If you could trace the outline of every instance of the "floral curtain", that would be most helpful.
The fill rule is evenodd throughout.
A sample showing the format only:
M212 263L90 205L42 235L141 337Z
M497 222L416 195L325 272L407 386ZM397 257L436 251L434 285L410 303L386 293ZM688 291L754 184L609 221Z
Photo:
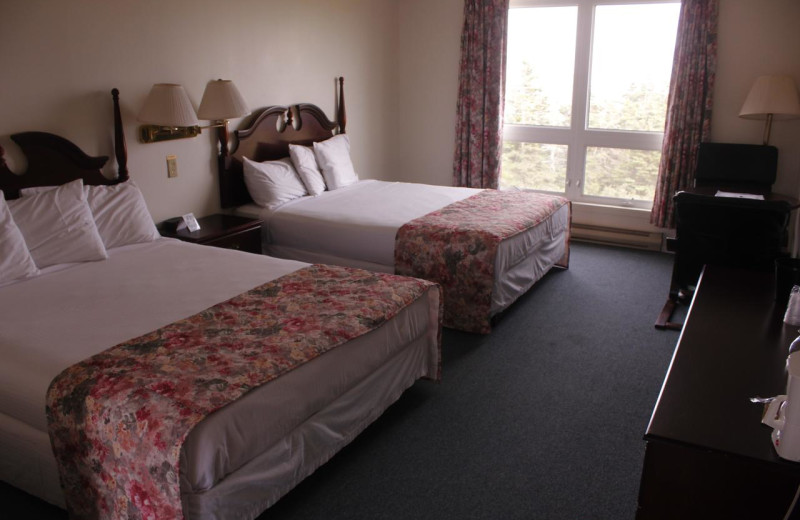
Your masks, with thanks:
M503 109L505 82L507 26L509 0L465 0L464 23L462 32L459 89L457 106L456 143L453 176L453 185L480 188L498 188L502 149Z
M691 186L697 161L699 144L709 138L716 64L718 8L718 0L683 0L678 27L661 158L650 222L660 227L674 227L674 210L673 197L676 192Z

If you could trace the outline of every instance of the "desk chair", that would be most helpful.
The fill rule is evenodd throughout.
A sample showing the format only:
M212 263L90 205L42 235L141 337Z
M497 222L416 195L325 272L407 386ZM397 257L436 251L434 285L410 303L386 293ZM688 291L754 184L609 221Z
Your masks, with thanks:
M777 149L771 146L717 143L701 143L694 188L675 194L676 236L667 240L667 249L675 253L669 296L655 324L656 328L681 330L682 324L670 321L677 305L689 302L704 264L714 264L773 272L775 259L781 255L786 242L791 203L770 195L771 187L775 180L777 167ZM757 200L714 196L717 190L762 194L766 200Z
M749 193L769 193L776 179L778 154L777 148L773 146L723 143L700 143L698 161L694 177L695 187L712 187L718 189Z

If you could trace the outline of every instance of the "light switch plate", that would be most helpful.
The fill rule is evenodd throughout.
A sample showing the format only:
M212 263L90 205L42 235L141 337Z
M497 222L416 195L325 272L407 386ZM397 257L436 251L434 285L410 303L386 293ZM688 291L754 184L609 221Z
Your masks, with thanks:
M173 178L178 176L177 163L177 157L174 155L169 155L166 157L168 178Z

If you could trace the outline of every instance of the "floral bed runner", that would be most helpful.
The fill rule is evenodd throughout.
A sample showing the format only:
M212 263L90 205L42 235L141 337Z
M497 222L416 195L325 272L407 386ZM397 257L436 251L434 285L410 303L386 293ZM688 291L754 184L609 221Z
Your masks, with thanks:
M109 349L67 369L53 380L46 396L49 431L71 519L182 519L178 471L180 449L191 428L213 411L233 401L253 389L343 343L380 326L435 285L421 280L348 268L313 265L288 274L195 315Z
M495 259L499 242L537 225L569 201L562 197L523 191L484 190L466 199L459 201L407 223L398 230L395 242L395 273L434 281L441 285L444 302L443 325L470 332L490 333L491 301L494 281Z

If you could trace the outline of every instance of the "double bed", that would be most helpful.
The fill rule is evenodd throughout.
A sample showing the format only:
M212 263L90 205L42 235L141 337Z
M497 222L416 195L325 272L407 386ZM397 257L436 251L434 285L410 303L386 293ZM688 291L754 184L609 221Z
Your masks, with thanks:
M264 254L295 260L363 268L379 272L396 273L436 281L443 289L445 326L485 334L491 330L491 318L504 310L555 266L568 268L571 209L569 201L563 197L520 191L509 192L372 180L359 180L348 164L344 176L329 175L319 148L342 138L346 151L332 161L348 162L349 142L346 138L344 100L340 78L336 122L329 120L320 107L307 103L287 107L277 106L264 109L243 129L237 130L232 152L223 147L219 162L221 207L262 220L262 245ZM303 148L310 150L311 169L316 155L321 189L307 182L308 168L304 165ZM293 167L302 181L293 192L273 179L286 175L287 164ZM485 258L478 258L474 252L492 248Z
M25 197L54 197L78 181L83 187L105 249L101 258L33 266L32 271L0 285L0 479L69 510L72 516L122 518L136 515L198 519L255 518L361 432L419 378L440 378L440 300L437 286L402 277L378 277L371 272L314 265L159 238L151 220L138 235L119 221L119 214L98 202L111 189L139 195L128 178L117 95L114 96L118 178L108 180L100 171L107 158L89 158L70 142L45 132L12 135L29 161L25 175L11 173L0 154L0 186L15 217ZM19 191L34 186L51 186L43 196ZM113 234L101 222L101 214L113 217ZM195 385L186 396L172 395L185 384ZM122 244L119 237L135 237Z

